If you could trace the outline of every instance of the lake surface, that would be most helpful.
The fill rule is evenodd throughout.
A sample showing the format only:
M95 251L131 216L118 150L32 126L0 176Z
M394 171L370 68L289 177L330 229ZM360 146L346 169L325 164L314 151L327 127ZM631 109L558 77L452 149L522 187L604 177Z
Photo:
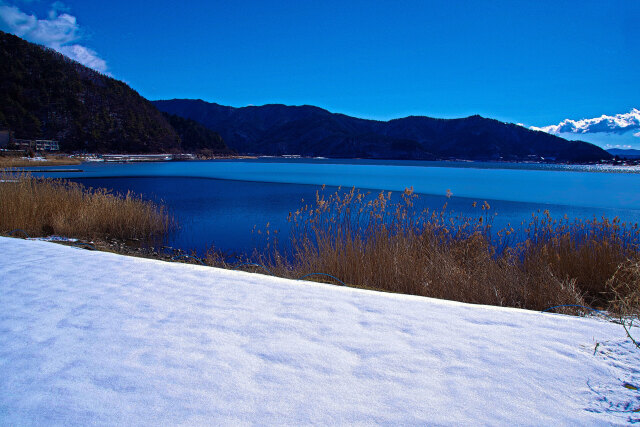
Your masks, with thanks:
M54 173L37 175L66 178L94 187L106 187L118 192L132 191L167 205L181 227L170 239L169 245L202 253L212 245L228 253L248 252L264 243L262 237L251 230L264 229L268 222L271 230L278 229L283 237L288 231L287 215L304 204L315 200L315 194L322 184L328 185L326 192L336 191L338 186L399 192L411 186L421 195L416 207L438 209L447 202L449 208L458 213L477 216L482 212L471 204L487 200L496 214L494 221L495 227L519 224L535 211L548 209L555 218L567 215L572 218L617 217L629 222L640 222L640 168L615 168L608 166L574 166L506 163L391 161L307 159L258 159L254 160L218 160L212 161L122 164L86 163L80 166L83 172ZM448 189L454 194L449 200L445 196Z

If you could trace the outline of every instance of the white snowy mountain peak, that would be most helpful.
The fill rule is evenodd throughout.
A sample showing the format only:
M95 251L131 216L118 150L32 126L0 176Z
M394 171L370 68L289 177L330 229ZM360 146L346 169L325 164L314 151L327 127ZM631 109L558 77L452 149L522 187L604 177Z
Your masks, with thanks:
M530 129L554 134L565 133L575 133L579 134L592 133L616 133L620 134L640 129L640 110L634 107L629 113L617 114L613 116L603 115L596 118L577 120L566 119L556 125L552 125L541 127L530 126ZM633 136L640 136L639 132Z

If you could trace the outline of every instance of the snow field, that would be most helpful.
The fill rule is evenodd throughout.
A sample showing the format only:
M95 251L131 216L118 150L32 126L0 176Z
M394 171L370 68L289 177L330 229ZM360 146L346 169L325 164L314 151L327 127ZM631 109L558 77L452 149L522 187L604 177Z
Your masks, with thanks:
M396 424L587 425L620 424L640 418L640 414L628 412L640 406L640 392L623 387L623 383L640 384L640 352L629 342L620 326L605 321L399 295L275 278L263 275L129 257L68 247L53 243L0 237L0 425L97 425Z

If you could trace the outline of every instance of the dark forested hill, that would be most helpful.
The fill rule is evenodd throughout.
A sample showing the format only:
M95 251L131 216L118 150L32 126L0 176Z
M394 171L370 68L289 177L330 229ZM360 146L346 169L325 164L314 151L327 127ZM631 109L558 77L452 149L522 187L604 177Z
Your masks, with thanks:
M173 120L181 129L177 132L168 119L149 102L124 83L94 71L50 49L27 42L17 37L0 31L0 128L9 128L17 138L42 138L59 140L61 149L65 151L114 152L133 152L137 153L193 151L192 147L209 148L217 152L227 150L219 136L210 131L204 133L201 128L188 129L195 123L182 120Z
M227 147L219 134L213 131L196 121L164 112L166 113L162 113L165 118L178 134L182 142L182 149L189 152L195 152L213 154L230 153L231 151Z
M542 157L548 160L582 162L611 158L610 154L594 145L579 141L569 141L543 132L533 131L523 127L477 116L458 119L437 119L420 116L413 116L385 122L361 119L334 113L312 106L269 105L234 108L197 100L176 100L154 101L154 105L163 111L192 119L220 133L229 147L240 152L271 155L294 154L310 156L378 158L397 159L446 159L453 158L479 160L530 160Z

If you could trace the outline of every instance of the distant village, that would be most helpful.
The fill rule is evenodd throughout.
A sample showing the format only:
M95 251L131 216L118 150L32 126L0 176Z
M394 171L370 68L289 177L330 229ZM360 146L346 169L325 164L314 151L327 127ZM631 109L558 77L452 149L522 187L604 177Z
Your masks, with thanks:
M51 154L56 154L60 152L59 141L55 140L37 139L23 139L15 138L11 132L6 130L0 130L0 155L11 156L26 156L30 157ZM170 154L103 154L99 155L93 154L83 154L84 161L115 162L122 163L139 162L154 162L177 161L196 160L203 157L188 153ZM601 164L610 164L616 166L640 166L640 158L635 157L631 158L615 155L613 159L600 161ZM553 160L543 158L536 155L529 155L529 162L536 163L542 163L546 160ZM253 156L220 156L220 158L256 158L260 156L251 155ZM296 155L285 155L281 156L262 156L267 157L298 158L302 156Z
M25 139L15 138L11 132L6 130L0 130L0 155L20 157L46 156L48 154L61 154L60 151L59 141L55 140L37 139ZM116 162L151 162L181 160L197 160L196 154L182 153L177 154L123 154L83 155L84 160L93 161Z

